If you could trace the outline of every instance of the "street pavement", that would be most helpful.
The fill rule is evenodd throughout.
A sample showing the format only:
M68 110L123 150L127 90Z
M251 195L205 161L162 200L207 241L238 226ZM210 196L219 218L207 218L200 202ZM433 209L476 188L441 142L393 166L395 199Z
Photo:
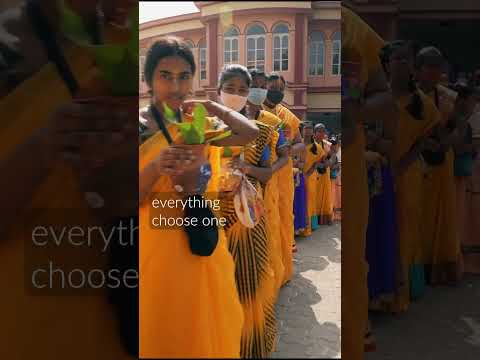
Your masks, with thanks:
M298 251L294 255L295 274L290 282L281 289L276 307L278 332L276 352L272 354L271 358L340 358L341 283L341 246L340 241L341 225L337 223L331 226L322 226L318 229L308 238L296 238L297 247Z
M385 314L371 314L372 326L377 342L377 351L367 355L365 360L448 360L446 359L480 360L480 276L469 276L457 287L428 287L425 296L412 304L408 312L396 316Z

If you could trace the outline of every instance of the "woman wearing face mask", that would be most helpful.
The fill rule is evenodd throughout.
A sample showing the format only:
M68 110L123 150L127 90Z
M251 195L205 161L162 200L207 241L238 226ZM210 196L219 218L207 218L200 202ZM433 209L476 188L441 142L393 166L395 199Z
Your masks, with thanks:
M201 229L152 227L150 215L179 218L185 217L194 210L181 208L155 210L151 205L155 194L168 194L167 199L188 199L193 195L198 198L204 194L217 193L216 181L208 181L210 173L209 165L215 167L215 155L223 145L241 145L255 139L259 129L242 115L223 105L210 101L184 101L191 89L193 76L196 68L192 52L184 42L176 38L168 37L157 41L148 51L145 66L145 79L151 90L152 104L141 120L140 131L150 130L150 136L141 144L139 152L140 174L139 180L140 206L139 212L140 248L139 252L140 270L139 310L140 318L140 357L149 358L182 357L239 357L243 317L243 312L238 297L234 275L234 262L229 252L224 230L215 228ZM234 135L212 142L212 147L205 145L181 145L182 138L172 118L167 121L164 106L168 105L176 116L176 121L190 121L192 103L203 103L210 114L217 119L207 118L207 131L217 131L227 125Z
M262 215L257 224L252 228L248 228L241 223L235 209L232 197L225 197L222 206L222 210L227 221L225 227L229 249L233 256L235 264L235 276L239 297L243 307L245 320L242 332L240 355L243 358L266 358L273 351L276 335L274 304L276 294L274 272L271 266L271 248L266 225L266 216ZM257 121L256 124L260 130L259 136L252 142L244 147L232 147L223 150L218 164L212 172L221 176L223 169L230 167L236 169L240 169L247 177L249 182L260 192L272 176L271 157L271 144L274 133L274 129ZM219 76L218 91L221 102L235 111L245 113L251 78L246 68L240 65L228 65Z
M266 87L266 83L267 79L265 73L256 71L254 68L250 73L252 77L252 81L247 103L247 114L250 119L254 119L266 125L274 127L272 142L270 147L271 157L270 161L272 169L272 176L265 186L264 199L267 222L268 238L270 242L272 267L275 274L275 286L278 292L283 282L284 270L282 258L282 248L280 232L281 223L280 218L278 181L279 183L279 171L287 164L289 155L289 147L283 132L279 127L281 120L273 114L267 111L263 110L261 106L265 100L267 92Z
M264 110L268 111L279 117L284 125L285 135L291 146L290 156L287 165L280 170L279 176L280 180L279 185L280 192L282 193L279 204L281 213L281 220L282 224L281 231L283 259L285 269L284 278L284 284L290 280L293 274L293 260L292 249L294 245L294 228L293 207L294 195L293 166L292 155L302 151L304 148L299 130L300 120L289 110L281 104L284 96L285 86L285 79L280 75L273 73L268 76L267 83L267 97L262 106Z

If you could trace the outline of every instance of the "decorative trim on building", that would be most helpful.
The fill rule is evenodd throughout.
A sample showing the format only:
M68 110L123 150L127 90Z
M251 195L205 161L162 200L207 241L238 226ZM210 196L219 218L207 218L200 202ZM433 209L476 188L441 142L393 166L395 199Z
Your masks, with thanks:
M308 107L308 111L309 113L311 112L315 113L316 112L322 112L335 113L339 113L341 112L341 108L331 108L313 107Z
M335 92L340 93L341 91L341 87L333 86L335 87L308 87L307 90L309 94L312 93L330 93Z
M201 13L199 12L194 12L196 13L184 14L170 17L146 22L139 25L139 31L143 31L152 28L179 22L183 21L196 20L201 18Z
M198 90L194 92L194 96L206 96L206 91L204 90Z
M214 18L206 23L207 27L207 49L208 55L207 59L208 63L208 71L207 75L209 86L212 87L216 86L218 78L218 44L217 40L218 26L218 18Z
M305 14L295 14L295 32L294 36L295 42L295 61L294 78L294 82L304 82L305 73L304 56L305 41L306 36L305 31L305 26L306 18Z

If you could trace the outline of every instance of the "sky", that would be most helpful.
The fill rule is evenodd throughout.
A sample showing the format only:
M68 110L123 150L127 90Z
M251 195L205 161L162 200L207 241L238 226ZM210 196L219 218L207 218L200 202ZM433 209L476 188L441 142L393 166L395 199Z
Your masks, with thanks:
M139 10L139 22L142 23L149 21L190 13L199 12L198 8L194 4L194 2L184 1L157 1L152 2L140 1Z

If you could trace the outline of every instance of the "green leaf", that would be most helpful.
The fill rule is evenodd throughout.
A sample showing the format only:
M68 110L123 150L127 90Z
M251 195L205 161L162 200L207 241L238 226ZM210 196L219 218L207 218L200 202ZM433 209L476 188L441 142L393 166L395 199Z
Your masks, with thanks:
M88 48L94 53L97 63L102 67L107 68L107 67L111 68L115 66L120 64L124 60L125 52L125 47L121 45L103 45L101 46L89 46ZM104 70L103 68L100 70Z
M68 5L65 0L59 0L59 5L61 16L61 21L60 26L63 33L69 38L78 43L87 44L92 43L92 40L85 26L83 19L71 9Z
M89 48L94 53L96 61L105 79L110 85L113 95L117 95L122 96L138 94L138 75L136 70L136 66L127 54L125 46L119 45L103 45L101 46L90 46Z
M164 115L167 120L168 121L177 123L176 119L175 112L167 105L169 104L163 103L164 113Z
M210 143L216 141L226 138L232 135L232 131L230 130L227 131L217 136L206 141L206 143Z
M184 140L184 143L190 145L197 144L201 144L201 138L198 133L196 129L194 128L192 123L178 123L177 125Z
M203 104L197 104L194 109L193 112L193 128L196 130L199 141L199 145L205 141L205 137L206 117L207 112L206 109Z

